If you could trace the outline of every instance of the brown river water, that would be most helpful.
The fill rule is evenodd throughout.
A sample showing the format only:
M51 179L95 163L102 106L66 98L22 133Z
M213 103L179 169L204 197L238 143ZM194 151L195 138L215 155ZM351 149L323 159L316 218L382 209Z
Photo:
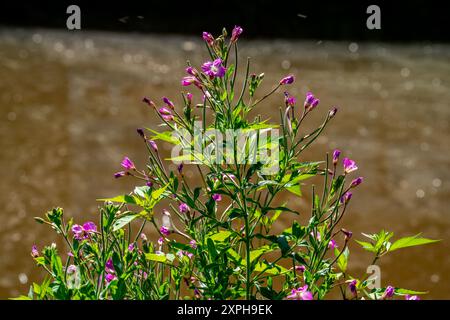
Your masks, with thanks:
M166 95L179 102L180 80L183 75L186 59L198 66L206 57L201 39L191 37L106 33L0 29L0 163L1 171L0 200L3 204L0 214L0 298L6 298L27 292L30 284L43 276L30 257L30 247L35 243L40 247L53 241L62 246L51 230L32 220L54 206L63 206L67 215L79 222L96 219L97 198L122 194L131 190L135 181L128 179L113 180L112 174L119 169L122 157L128 155L141 167L146 161L145 151L135 129L141 126L157 127L157 119L140 100L145 94L157 100ZM353 231L355 239L362 239L361 232L372 233L384 228L401 237L422 232L425 236L444 240L437 244L398 251L380 261L382 285L390 285L430 292L425 298L450 299L450 216L449 207L450 185L449 154L450 124L450 46L440 44L412 45L316 41L257 40L241 42L241 62L248 56L252 56L252 72L266 74L260 94L267 91L284 75L292 73L297 76L296 83L288 89L301 101L306 91L312 90L322 101L306 124L307 129L317 125L332 104L340 107L338 114L314 147L304 154L305 160L323 160L325 152L338 148L357 162L365 181L355 192L342 225ZM371 258L353 243L350 270L356 274L363 272ZM277 120L278 108L284 99L281 91L259 106L261 115ZM304 199L296 200L299 208L308 208L309 195L306 191ZM189 178L198 181L195 172L186 172ZM282 219L278 228L287 227L288 219Z

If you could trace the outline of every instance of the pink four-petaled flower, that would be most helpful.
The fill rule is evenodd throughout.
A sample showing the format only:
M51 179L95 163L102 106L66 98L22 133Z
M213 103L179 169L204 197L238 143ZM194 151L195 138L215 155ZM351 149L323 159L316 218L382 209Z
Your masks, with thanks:
M135 165L134 164L128 157L124 157L124 158L121 163L122 167L123 167L127 170L131 170L135 169Z
M293 289L291 292L291 294L287 296L287 299L292 300L313 300L313 296L311 292L306 289L308 289L308 285L306 285L297 289Z
M89 236L97 231L97 229L96 225L92 222L87 222L82 225L83 226L76 224L72 226L72 231L74 234L74 238L77 240L83 240L89 238Z
M356 162L348 158L344 158L343 160L344 172L348 174L349 173L354 171L358 169Z
M209 61L205 62L202 66L202 71L212 79L216 77L223 77L225 74L225 68L222 64L222 60L219 58L211 62L212 61Z

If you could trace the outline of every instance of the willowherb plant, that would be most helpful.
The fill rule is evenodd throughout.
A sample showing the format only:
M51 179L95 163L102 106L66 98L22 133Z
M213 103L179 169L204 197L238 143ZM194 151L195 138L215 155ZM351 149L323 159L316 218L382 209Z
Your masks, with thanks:
M319 99L309 92L301 106L288 92L284 92L284 101L280 111L280 122L274 125L258 116L251 120L249 114L257 105L262 113L262 101L279 90L294 83L294 76L290 75L280 80L269 93L257 98L256 92L265 75L250 75L250 64L248 59L242 87L237 91L238 50L236 45L243 28L235 27L229 41L225 29L218 39L205 32L203 37L211 59L198 68L188 64L182 86L196 88L201 98L195 103L193 93L182 93L182 108L164 96L162 108L148 98L143 99L161 120L166 131L160 132L150 129L137 129L148 152L148 165L141 170L126 156L122 162L123 171L115 173L116 178L127 176L135 177L144 184L128 194L101 200L99 223L87 222L82 225L64 220L62 208L55 208L37 221L49 225L66 240L68 251L63 258L55 245L45 247L41 252L34 245L31 253L34 259L48 274L42 284L33 284L28 295L18 299L291 299L301 300L324 299L332 291L340 292L343 299L388 299L398 295L413 300L421 293L390 286L373 287L374 277L349 275L347 269L352 232L341 227L340 223L352 198L352 191L364 181L362 177L350 177L358 169L355 161L341 156L338 149L323 161L306 162L301 155L317 138L337 113L336 106L326 111L322 123L310 132L305 132L302 123L319 106ZM357 241L364 249L373 253L373 265L381 257L400 248L435 242L417 235L391 242L393 233L382 231L378 234L366 235L368 241ZM311 212L298 212L286 203L279 205L279 196L287 192L295 199L302 196L301 187L306 180L316 176L322 177L321 191L312 186ZM272 228L281 215L292 215L292 227L275 234ZM156 141L174 144L173 158L163 160ZM198 170L200 185L186 179L184 165ZM146 223L151 224L157 237L151 242L143 232ZM178 165L175 170L168 170L167 160L176 161ZM139 220L140 228L133 232L132 228Z

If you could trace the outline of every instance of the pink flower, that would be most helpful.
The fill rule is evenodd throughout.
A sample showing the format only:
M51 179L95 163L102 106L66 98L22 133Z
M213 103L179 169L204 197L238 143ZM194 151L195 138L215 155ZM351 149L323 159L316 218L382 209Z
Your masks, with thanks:
M315 98L313 94L311 93L313 92L307 92L306 95L304 103L304 107L307 108L313 103Z
M207 32L203 32L202 36L204 40L205 41L210 45L212 45L214 42L214 37L210 34L212 33Z
M36 245L33 245L31 250L31 254L33 258L35 258L39 257L39 252Z
M192 248L195 249L197 248L197 244L195 240L191 240L189 243Z
M170 231L167 227L163 226L161 226L160 229L161 234L166 235L164 236L168 236L170 235Z
M336 165L339 159L339 157L341 153L341 151L337 149L336 148L333 152L333 164Z
M131 243L130 245L129 243L128 250L129 251L131 252L134 251L135 247L135 244L134 243Z
M354 171L358 169L356 162L348 158L344 158L343 160L344 172L347 174Z
M405 299L408 300L420 300L420 298L416 295L411 295L413 296L409 295L405 295Z
M386 299L391 298L393 297L395 292L395 288L391 286L387 286L384 293L383 292L382 299Z
M106 263L105 266L105 270L107 273L111 273L111 274L115 273L115 270L112 259L110 258L109 258Z
M189 75L196 76L198 75L198 71L193 67L192 66L188 66L185 70Z
M350 192L346 192L340 199L340 203L343 204L347 204L350 200L352 197L352 193Z
M174 106L173 102L166 97L163 97L162 99L163 101L169 108L174 109Z
M151 140L148 141L150 142L148 142L153 151L157 152L158 150L157 143L156 145L155 141Z
M338 247L338 246L335 240L333 239L332 239L329 241L328 248L333 250Z
M240 26L235 26L233 30L232 31L231 42L236 42L241 34L242 34L243 30Z
M350 187L353 188L357 186L363 182L363 177L359 177L355 179L351 182Z
M348 287L350 291L353 295L356 295L357 291L356 284L357 286L357 280L353 279L355 280L350 281Z
M72 231L74 234L74 238L77 240L83 240L89 238L89 236L97 231L97 229L96 225L92 222L86 222L81 226L77 224L76 224L72 226Z
M161 246L164 242L164 238L162 237L160 237L157 242L159 243L157 244Z
M295 270L303 273L304 271L305 273L306 267L303 265L297 265L296 267L295 265Z
M291 84L293 83L295 79L293 75L288 75L290 76L287 76L281 79L279 83L281 85Z
M126 172L124 171L119 171L121 172L116 172L114 175L114 176L116 179L122 177L126 175Z
M292 107L294 106L296 102L296 98L293 96L292 96L287 92L283 93L285 94L285 102L286 106L292 106Z
M287 296L287 299L292 300L313 300L313 296L311 292L306 289L308 289L308 285L306 285L297 289L293 289L291 292L291 294Z
M133 170L135 169L135 165L134 164L128 157L124 157L124 158L121 163L122 167L123 167L127 170Z
M213 193L212 198L215 202L218 202L222 200L222 196L219 194L214 194Z
M209 61L205 62L202 66L202 71L212 79L216 77L223 77L225 74L225 68L222 64L222 60L219 58L211 62L212 61Z
M165 107L163 107L158 110L158 111L160 115L172 115L172 112L168 109Z
M188 92L186 95L186 100L187 98L188 102L192 102L193 95L191 95L193 94Z
M349 230L344 229L342 228L341 230L345 236L345 241L348 241L352 236L352 232Z
M188 86L192 84L196 85L198 88L200 85L200 83L196 77L192 76L185 76L187 77L183 77L181 82L183 86Z
M67 273L70 274L68 275L73 274L77 272L77 267L74 265L72 264L67 267Z
M174 119L173 115L162 115L162 118L166 121L170 121L174 120Z
M319 104L320 100L316 98L315 97L311 92L308 92L306 95L305 101L304 102L304 106L307 111L311 111L312 110Z
M110 283L112 281L118 278L113 274L107 273L105 277L106 282Z
M179 211L182 213L187 213L189 210L189 208L187 204L185 203L181 203L179 206Z

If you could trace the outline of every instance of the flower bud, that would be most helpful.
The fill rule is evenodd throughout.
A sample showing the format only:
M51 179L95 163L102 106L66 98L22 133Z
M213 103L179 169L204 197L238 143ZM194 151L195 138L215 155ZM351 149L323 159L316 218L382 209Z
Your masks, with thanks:
M334 117L336 114L338 110L338 108L336 107L332 107L334 108L330 109L329 113L329 117L330 119Z
M137 128L136 130L139 135L143 138L145 139L145 137L144 130L141 128Z
M155 141L151 140L148 141L150 142L148 142L150 146L154 152L158 152L158 147Z
M281 79L279 83L281 85L291 84L293 83L295 79L293 75L288 75L290 76L287 76Z
M31 250L31 254L33 258L35 258L39 257L39 252L36 245L33 245Z
M391 286L387 286L384 293L383 292L382 298L383 300L388 298L392 298L393 297L395 292L395 288Z
M114 175L114 176L116 179L121 177L125 176L126 173L123 171L119 171L121 172L116 172Z
M337 149L336 148L333 152L333 164L336 165L339 159L339 157L341 153L341 151Z
M163 97L162 99L163 101L169 108L174 109L174 106L173 102L166 97Z
M355 179L351 182L350 187L353 188L357 186L363 182L363 177L359 177Z
M159 115L172 115L172 112L168 109L164 107L161 108L157 111L161 114Z
M341 230L345 236L344 240L347 241L352 237L352 232L348 230L344 229L341 229Z
M235 26L233 30L232 31L231 42L236 42L241 34L242 34L243 30L240 26Z
M203 32L202 36L204 41L206 41L209 45L213 45L215 40L214 41L214 37L210 34L212 33L207 32Z
M146 103L150 106L154 108L156 108L156 106L154 102L147 97L144 97L142 101L145 103Z

